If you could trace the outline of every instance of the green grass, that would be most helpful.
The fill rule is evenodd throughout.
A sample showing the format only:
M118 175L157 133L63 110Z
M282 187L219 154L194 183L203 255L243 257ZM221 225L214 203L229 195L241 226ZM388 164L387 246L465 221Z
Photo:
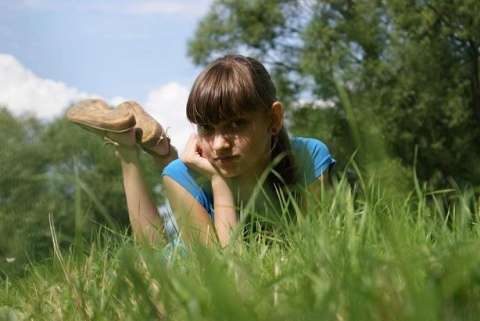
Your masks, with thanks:
M387 195L378 181L365 182L361 179L353 191L344 180L340 180L320 199L310 199L310 210L293 223L281 220L275 223L285 232L282 236L267 240L254 236L224 251L201 248L189 249L186 258L177 250L168 261L162 248L136 244L130 238L101 228L90 244L79 251L74 245L70 251L62 251L56 246L55 233L52 229L53 254L50 260L31 264L24 277L5 277L0 284L0 320L239 320L476 320L480 314L479 204L474 194L468 191L447 190L430 193L417 184L413 191L404 195Z

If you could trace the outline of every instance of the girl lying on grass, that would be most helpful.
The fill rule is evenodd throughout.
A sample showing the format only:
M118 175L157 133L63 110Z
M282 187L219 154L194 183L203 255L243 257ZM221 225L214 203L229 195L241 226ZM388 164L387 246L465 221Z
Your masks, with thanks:
M282 200L293 194L302 209L302 195L307 192L318 192L326 181L329 172L335 162L324 143L313 138L289 138L284 123L284 106L277 100L275 87L265 67L255 59L238 55L228 55L214 61L201 72L194 83L187 102L186 111L188 120L197 125L197 133L192 133L180 158L162 127L135 102L126 102L111 110L103 101L94 99L82 101L72 107L66 115L69 119L84 128L100 135L116 148L116 155L120 160L130 221L136 237L154 242L166 238L163 219L158 212L156 202L146 184L140 164L138 146L153 156L155 163L162 172L163 185L171 208L179 226L179 234L186 243L199 242L213 245L217 240L223 248L228 245L232 234L237 229L243 208L253 200L256 209L281 213Z

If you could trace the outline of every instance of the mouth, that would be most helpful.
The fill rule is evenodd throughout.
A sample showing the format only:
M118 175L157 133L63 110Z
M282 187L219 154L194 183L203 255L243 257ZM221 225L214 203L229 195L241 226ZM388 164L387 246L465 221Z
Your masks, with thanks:
M233 162L237 159L237 156L232 155L230 156L222 156L214 158L214 160L215 162L220 164L223 165L229 164Z

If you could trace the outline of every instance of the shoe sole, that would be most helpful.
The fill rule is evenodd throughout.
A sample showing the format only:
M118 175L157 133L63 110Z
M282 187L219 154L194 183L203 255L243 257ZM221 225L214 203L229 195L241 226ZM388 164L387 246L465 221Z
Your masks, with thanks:
M122 110L127 110L131 111L135 118L136 122L135 129L136 131L137 141L146 152L155 156L165 156L170 153L170 141L162 126L138 104L132 101L126 101L118 106L117 109ZM164 148L168 151L163 155L161 155L151 149L163 143L164 139L168 145Z
M136 123L134 115L130 111L126 110L111 109L104 101L97 99L82 100L69 109L66 116L72 122L99 135L103 135L105 132L122 133L133 129Z

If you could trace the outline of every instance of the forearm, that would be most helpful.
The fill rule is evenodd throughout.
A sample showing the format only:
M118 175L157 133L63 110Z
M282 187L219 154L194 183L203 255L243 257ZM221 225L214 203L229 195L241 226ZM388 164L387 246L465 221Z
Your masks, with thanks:
M213 223L211 218L205 207L203 207L193 195L177 182L167 175L163 176L163 184L172 210L175 215L181 238L189 245L200 243L207 246L211 246L217 238L213 237L216 236L213 232Z
M215 213L214 218L214 223L221 246L226 247L229 243L231 232L235 230L238 224L237 212L235 206L235 200L232 191L225 178L218 176L214 176L211 181L214 201L214 209Z
M139 159L138 151L134 150L122 150L117 153L120 155L123 178L123 183L125 191L130 222L136 238L143 241L155 242L164 239L164 223L158 212L156 202L151 191L148 187L144 178Z

